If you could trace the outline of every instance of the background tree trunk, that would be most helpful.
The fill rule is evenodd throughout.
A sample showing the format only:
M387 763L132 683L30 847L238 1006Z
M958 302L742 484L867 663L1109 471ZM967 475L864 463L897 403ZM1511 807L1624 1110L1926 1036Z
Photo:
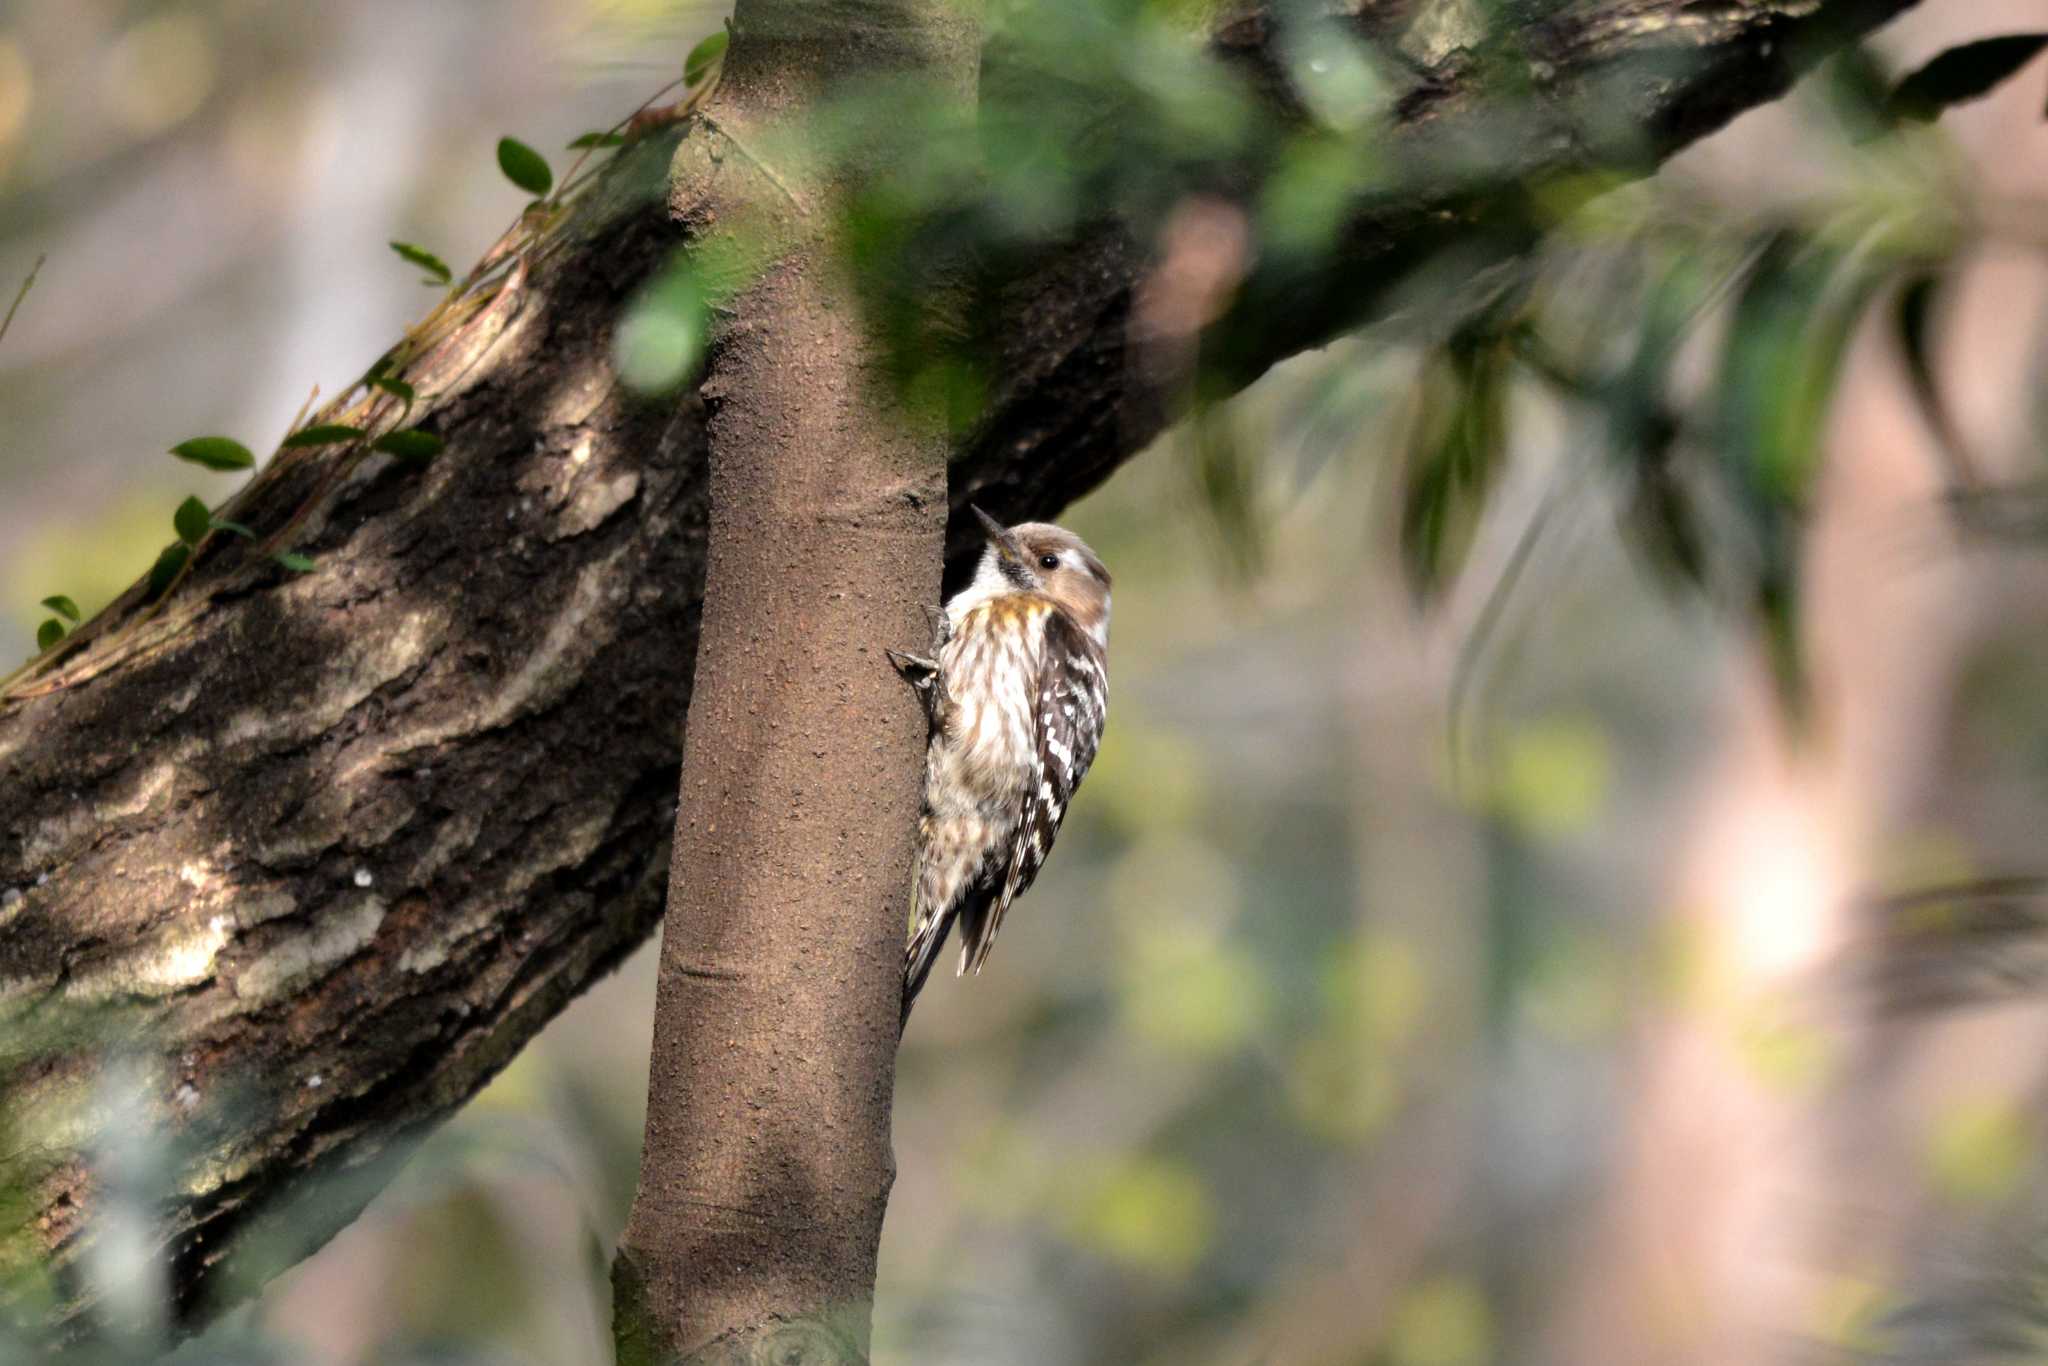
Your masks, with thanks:
M0 1177L24 1209L0 1239L0 1271L76 1264L94 1195L87 1155L108 1120L99 1085L109 1053L126 1043L147 1060L144 1113L179 1134L190 1155L161 1227L182 1312L196 1320L277 1268L273 1258L236 1276L227 1252L256 1221L308 1252L354 1215L408 1139L459 1107L569 999L651 933L660 916L705 575L710 392L657 406L621 393L608 366L613 321L678 240L660 193L674 131L629 148L546 252L508 281L475 324L410 375L423 395L414 416L448 443L424 469L377 457L329 486L326 459L308 451L271 462L229 514L267 533L306 509L293 540L320 568L294 577L228 543L211 549L153 618L139 589L108 609L96 641L0 702L0 1093L9 1130ZM1397 267L1467 233L1501 258L1528 242L1522 188L1532 177L1593 167L1634 173L1785 87L1803 67L1912 0L1769 0L1705 10L1688 0L1547 1L1513 7L1514 38L1482 34L1424 64L1391 145L1406 187L1358 207L1345 255L1314 276L1254 275L1212 347L1238 381L1379 308ZM989 324L1002 360L986 421L952 448L950 507L975 499L1000 516L1051 515L1148 442L1175 411L1133 364L1132 304L1151 247L1107 223L1008 286ZM1232 8L1214 40L1221 51L1280 80L1264 7ZM1472 56L1510 50L1544 66L1533 104L1523 72ZM975 535L962 515L946 540L957 572ZM1515 138L1472 142L1513 108ZM895 697L886 745L914 715ZM865 517L878 489L852 490ZM908 609L900 579L887 610Z
M687 732L659 980L644 1155L638 1190L613 1273L621 1361L692 1359L826 1363L865 1361L879 1237L893 1170L890 1127L906 916L925 738L924 711L881 653L891 643L922 649L931 629L921 605L937 602L944 537L947 434L935 416L902 411L848 280L834 230L837 177L864 178L883 169L870 163L812 165L800 131L811 97L847 80L914 79L971 101L979 58L979 25L957 0L873 0L819 7L810 0L742 0L719 96L677 155L675 215L695 232L723 229L789 245L737 303L737 321L718 339L703 390L713 398L707 597ZM769 172L748 147L782 148Z

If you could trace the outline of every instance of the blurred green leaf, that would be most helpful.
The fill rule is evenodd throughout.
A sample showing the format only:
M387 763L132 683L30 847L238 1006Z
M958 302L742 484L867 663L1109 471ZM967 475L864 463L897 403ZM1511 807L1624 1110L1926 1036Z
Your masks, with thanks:
M184 567L190 556L190 548L181 542L165 548L149 572L149 593L152 598L159 596L166 591Z
M1668 461L1642 463L1628 489L1628 498L1621 511L1622 525L1630 544L1664 580L1685 589L1705 588L1709 574L1708 541L1695 493Z
M1393 1366L1487 1366L1496 1359L1494 1318L1479 1284L1463 1277L1439 1276L1408 1289L1397 1308L1389 1335L1386 1360Z
M416 399L416 392L413 386L406 382L385 376L372 377L369 382L372 386L401 399L408 410Z
M1852 140L1862 144L1896 127L1897 116L1892 106L1893 74L1866 44L1852 44L1837 52L1823 66L1823 89L1829 104Z
M1747 523L1756 553L1752 602L1762 628L1774 678L1789 720L1803 719L1807 694L1799 618L1801 533L1813 486L1820 469L1826 422L1853 327L1881 279L1865 259L1778 233L1767 242L1737 302L1723 351L1716 398L1718 443L1738 509Z
M1217 1219L1214 1197L1200 1170L1182 1159L1142 1155L1077 1167L1070 1183L1059 1188L1065 1232L1076 1244L1130 1266L1164 1276L1185 1276L1214 1244Z
M1954 424L1935 375L1931 333L1944 282L1939 274L1922 271L1909 277L1898 292L1893 315L1894 331L1906 368L1911 389L1948 469L1951 485L1958 490L1968 490L1978 485L1974 464Z
M1233 409L1227 404L1199 407L1191 422L1193 476L1197 493L1235 576L1248 579L1258 573L1265 560L1265 520L1259 504L1261 464L1238 438Z
M215 517L210 520L211 529L227 532L243 538L252 540L257 539L256 534L252 529L240 523Z
M1932 122L1946 109L1984 96L2032 60L2048 43L2048 33L2026 33L1983 39L1946 50L1900 82L1886 104L1892 117L1915 122Z
M314 425L292 434L281 443L284 449L306 448L353 441L364 435L361 429L351 426L336 424Z
M41 600L40 605L75 623L81 619L80 609L70 597L63 595L54 595Z
M255 459L249 449L231 438L216 436L190 439L170 448L170 453L180 458L216 471L229 471L254 467Z
M378 437L372 444L372 449L409 460L426 460L436 455L443 449L444 441L436 435L417 429L405 429L388 432Z
M1957 1203L1988 1204L2004 1201L2019 1191L2039 1152L2038 1127L2019 1106L2007 1101L1974 1101L1951 1106L1937 1121L1928 1146L1927 1164L1936 1189Z
M497 159L501 170L514 185L538 197L546 197L553 185L553 174L546 159L531 147L515 139L502 137L497 148Z
M1673 251L1653 279L1643 300L1642 317L1630 358L1618 377L1604 388L1611 450L1626 472L1626 499L1619 513L1628 542L1665 581L1690 589L1705 587L1709 568L1707 540L1696 492L1674 461L1680 423L1671 401L1671 371L1686 340L1721 291L1747 275L1747 264L1716 272L1693 250Z
M174 514L174 527L181 540L190 545L196 546L211 530L211 514L204 502L194 496L186 499L179 505Z
M425 249L409 243L394 240L389 243L392 250L408 262L427 271L431 277L426 283L445 285L451 284L453 279L452 270L440 257Z
M299 573L311 572L317 567L316 562L309 557L297 552L281 552L273 557L278 564L287 569Z
M1508 378L1506 345L1498 338L1460 337L1431 353L1424 361L1417 388L1418 411L1403 472L1400 549L1410 588L1420 602L1431 602L1457 574L1472 543L1504 449Z
M64 638L65 628L62 622L52 618L44 621L38 629L36 637L38 651L46 651Z
M695 376L703 361L710 340L710 315L706 284L691 257L680 252L629 308L614 338L615 362L620 379L631 389L644 394L668 393Z
M611 131L593 131L581 135L567 145L567 150L584 150L622 146L625 141L623 134Z
M1819 468L1822 438L1845 350L1856 319L1878 282L1870 270L1836 252L1779 235L1767 246L1737 303L1721 361L1717 422L1737 483L1752 503L1797 511L1803 507Z
M723 29L706 37L693 47L687 56L684 65L684 78L686 85L694 87L716 66L722 62L729 42L729 34Z

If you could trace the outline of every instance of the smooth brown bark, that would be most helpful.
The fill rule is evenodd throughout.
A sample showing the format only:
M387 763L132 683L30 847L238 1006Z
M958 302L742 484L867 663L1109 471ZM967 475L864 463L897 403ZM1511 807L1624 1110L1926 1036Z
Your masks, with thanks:
M652 405L619 392L609 368L611 326L680 237L659 192L678 133L629 150L577 222L462 341L426 368L417 416L448 448L423 470L378 458L325 491L319 453L271 463L230 514L268 532L311 502L293 542L320 561L312 575L286 575L223 539L146 625L139 593L111 608L103 641L0 706L0 1109L8 1127L0 1176L26 1213L0 1240L0 1268L76 1264L94 1195L86 1154L107 1118L92 1102L113 1040L138 1041L153 1068L142 1103L192 1151L161 1227L182 1309L195 1320L250 1284L229 1274L226 1252L253 1223L292 1231L291 1251L311 1250L351 1217L377 1183L313 1179L366 1171L460 1105L573 995L651 933L661 914L704 573L713 391ZM1498 254L1516 250L1521 187L1531 176L1595 167L1635 172L1786 86L1803 64L1906 7L1910 0L1780 0L1706 8L1686 0L1580 0L1517 6L1519 51L1546 71L1541 86L1451 47L1418 78L1392 145L1405 188L1359 208L1347 252L1313 276L1256 275L1207 348L1240 380L1372 313L1399 263L1499 220ZM1150 250L1108 223L1008 286L987 323L1001 361L986 422L952 447L948 555L957 570L974 541L967 499L1006 517L1053 514L1149 441L1174 412L1132 363L1131 304ZM1278 80L1262 6L1227 13L1218 48ZM1499 122L1501 89L1512 91L1516 135L1502 144L1469 139ZM871 879L902 851L883 840Z
M702 391L712 397L708 566L696 688L689 715L659 979L643 1167L613 1275L621 1359L773 1360L791 1365L864 1361L881 1225L893 1173L890 1116L902 983L902 946L925 733L924 712L885 660L884 645L922 646L931 629L921 605L937 601L945 527L947 435L940 420L901 410L834 243L838 181L874 174L874 164L818 166L798 136L808 100L842 79L915 79L971 99L979 33L956 0L741 0L719 97L677 153L675 215L699 236L736 222L749 239L785 244L721 334ZM772 169L747 148L775 148Z

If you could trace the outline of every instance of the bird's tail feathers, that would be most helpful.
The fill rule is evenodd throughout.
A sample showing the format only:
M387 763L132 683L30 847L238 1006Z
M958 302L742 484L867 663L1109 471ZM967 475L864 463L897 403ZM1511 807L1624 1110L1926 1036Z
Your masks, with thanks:
M903 1018L906 1022L915 998L929 974L951 924L952 915L938 914L929 917L916 924L906 946L903 1006Z

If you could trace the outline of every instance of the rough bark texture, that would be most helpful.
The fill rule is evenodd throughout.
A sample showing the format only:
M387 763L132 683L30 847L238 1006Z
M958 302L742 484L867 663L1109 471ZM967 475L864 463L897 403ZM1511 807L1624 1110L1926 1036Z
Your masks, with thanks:
M695 235L729 224L787 247L737 303L709 364L711 534L697 684L689 715L659 978L643 1167L613 1275L621 1359L761 1360L800 1366L865 1361L879 1237L893 1170L890 1118L902 985L902 948L925 737L924 710L886 661L883 646L924 647L942 559L948 438L940 420L899 410L833 243L835 179L873 174L874 165L810 165L802 139L777 134L805 118L807 95L843 78L916 78L971 99L979 33L956 0L741 0L719 95L677 152L674 214ZM781 148L773 171L754 162L747 147Z
M574 994L652 932L660 916L705 569L706 395L654 406L621 395L607 365L617 311L678 238L650 185L677 141L671 134L628 153L571 232L421 375L423 421L449 444L423 469L377 458L318 495L294 542L320 560L316 573L290 576L229 543L210 550L155 618L138 627L139 594L115 605L100 641L0 708L0 1021L6 1029L0 1178L26 1207L0 1246L0 1261L76 1263L93 1195L86 1152L109 1118L93 1087L115 1043L138 1045L153 1065L144 1104L190 1143L193 1160L164 1218L181 1306L194 1315L241 1284L223 1276L226 1243L258 1216L291 1220L307 1250L348 1220L375 1184L288 1216L309 1175L369 1164L461 1104ZM1403 188L1360 208L1346 257L1315 277L1255 274L1211 349L1239 380L1371 313L1397 264L1440 246L1446 232L1508 223L1495 248L1519 245L1519 186L1531 175L1599 165L1637 171L1785 87L1802 64L1908 6L1912 0L1535 0L1508 6L1515 36L1443 42L1403 105ZM1049 514L1101 481L1172 416L1131 365L1131 307L1148 250L1111 224L1008 288L993 325L1003 365L987 422L954 450L949 498L1009 517ZM282 525L322 484L318 452L275 462L230 514L264 530ZM1233 58L1271 70L1265 9L1232 10L1217 41ZM1509 141L1472 140L1498 130L1498 88L1523 99ZM974 543L969 519L953 517L947 545L955 569ZM862 517L875 514L883 489L847 489ZM902 858L892 836L869 867Z

